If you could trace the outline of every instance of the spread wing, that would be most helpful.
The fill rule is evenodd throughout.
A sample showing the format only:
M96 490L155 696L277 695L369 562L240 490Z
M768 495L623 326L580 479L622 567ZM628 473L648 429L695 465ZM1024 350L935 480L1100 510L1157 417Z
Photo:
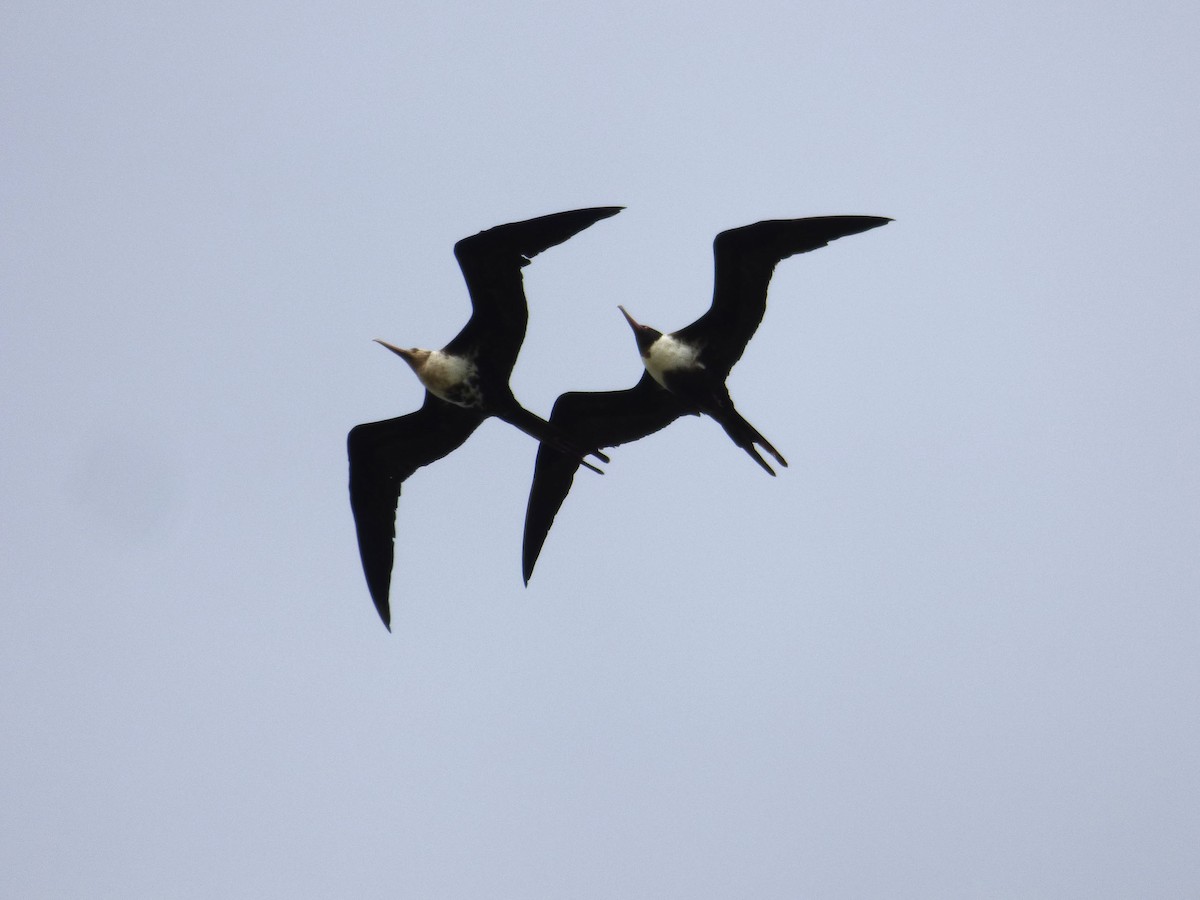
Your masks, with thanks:
M521 270L538 253L563 242L601 219L615 215L622 207L606 207L568 211L495 227L459 241L453 248L468 287L473 309L472 316L462 330L444 349L455 354L472 352L499 377L506 379L511 373L524 339L528 315Z
M581 446L603 448L634 441L660 430L689 411L676 397L656 383L649 373L645 373L635 388L610 392L571 392L561 395L554 405L549 421ZM580 461L543 443L539 447L527 508L523 542L523 577L527 584L552 524L570 489Z
M782 220L769 220L722 232L714 240L714 293L711 307L702 317L675 334L683 340L704 345L701 357L706 366L727 376L758 327L765 312L769 282L777 263L793 255L821 248L837 238L866 231L892 221L887 218L867 216L832 216Z
M462 444L485 418L481 413L448 404L427 392L424 404L418 411L398 418L358 425L349 432L347 444L349 463L349 491L363 569L371 596L384 623L390 629L389 591L394 555L395 519L402 482L419 468L443 458Z

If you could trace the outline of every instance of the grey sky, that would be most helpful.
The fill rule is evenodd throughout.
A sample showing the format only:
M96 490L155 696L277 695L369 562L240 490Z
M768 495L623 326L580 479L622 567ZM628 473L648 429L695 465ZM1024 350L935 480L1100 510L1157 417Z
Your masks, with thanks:
M7 897L1185 897L1200 886L1200 607L1198 438L1200 13L1192 3L1110 4L603 4L210 4L194 8L13 2L0 29L0 366L0 592L0 895ZM519 540L536 445L496 421L404 486L390 636L379 622L362 580L346 494L345 434L352 425L416 409L422 389L404 364L370 340L438 347L455 334L470 309L451 245L488 226L570 208L612 204L629 208L542 255L525 272L531 327L512 384L526 407L545 415L560 391L632 386L641 368L617 303L664 331L688 324L709 303L713 235L763 218L881 214L896 222L780 264L764 324L729 381L740 410L792 463L771 480L709 420L687 420L615 452L606 477L579 477L526 590L520 582Z

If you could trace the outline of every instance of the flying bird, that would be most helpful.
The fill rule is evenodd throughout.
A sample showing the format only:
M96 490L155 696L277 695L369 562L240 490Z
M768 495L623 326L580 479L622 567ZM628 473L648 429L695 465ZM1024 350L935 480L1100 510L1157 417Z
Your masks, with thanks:
M731 439L773 477L775 472L759 451L759 447L782 466L788 465L781 454L735 408L725 382L764 316L769 283L777 263L793 255L821 248L833 240L887 224L890 218L862 216L833 216L782 220L769 220L722 232L714 240L715 285L711 307L701 317L683 329L666 334L636 321L623 306L619 307L633 331L645 371L636 386L622 391L563 393L554 404L549 421L584 446L604 448L634 441L660 430L682 416L706 414L719 423ZM544 444L539 448L527 508L523 544L523 576L527 585L550 528L569 491L580 462Z
M406 361L427 390L419 410L397 418L358 425L348 434L349 490L361 560L370 594L384 625L391 631L389 591L394 558L395 520L402 483L419 468L443 458L464 443L484 420L493 415L554 448L563 457L598 472L602 471L582 458L590 454L607 463L608 457L596 449L586 448L519 404L508 383L523 341L528 317L521 270L536 254L563 242L598 221L616 214L623 207L604 207L564 212L495 227L459 241L453 248L470 294L472 313L464 328L441 350L407 349L377 341Z

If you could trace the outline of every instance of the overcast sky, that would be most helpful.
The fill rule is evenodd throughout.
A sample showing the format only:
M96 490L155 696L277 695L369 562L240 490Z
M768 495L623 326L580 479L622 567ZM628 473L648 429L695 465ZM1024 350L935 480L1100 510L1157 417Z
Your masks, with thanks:
M612 3L590 6L514 2L91 4L16 1L0 16L0 594L0 895L6 897L1181 898L1200 890L1200 347L1200 9L1193 2L1109 3ZM531 324L512 384L525 406L546 416L559 392L631 387L642 370L618 304L662 331L685 326L709 305L714 235L762 219L838 214L890 215L895 222L779 265L764 323L728 382L740 410L792 463L772 480L708 419L688 419L616 452L604 478L580 473L527 589L520 580L520 536L536 445L518 430L490 420L458 452L407 481L399 513L392 635L381 626L362 578L346 491L345 433L354 425L415 410L423 392L406 365L371 340L440 348L470 313L452 243L499 223L597 204L628 208L539 256L525 272Z

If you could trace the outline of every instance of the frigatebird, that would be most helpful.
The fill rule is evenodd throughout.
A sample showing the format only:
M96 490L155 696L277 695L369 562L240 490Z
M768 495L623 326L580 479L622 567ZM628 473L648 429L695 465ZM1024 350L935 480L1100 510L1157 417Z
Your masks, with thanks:
M773 477L776 473L758 452L759 446L784 467L787 461L735 408L725 383L733 366L739 359L764 316L769 283L777 263L791 256L823 247L833 240L886 224L889 218L865 216L832 216L782 220L768 220L719 233L714 241L714 292L711 306L700 318L679 331L665 334L636 321L622 306L618 307L633 330L645 371L633 389L605 392L570 392L562 394L553 405L550 422L583 446L603 448L632 442L660 430L681 416L707 414L720 424L732 440ZM579 462L544 443L539 449L527 507L523 544L523 576L527 585L550 528L569 491Z
M608 457L596 449L585 448L518 403L508 383L524 338L528 315L521 270L536 254L563 242L598 221L616 214L622 207L603 207L564 212L491 228L457 242L454 251L471 296L472 314L463 329L441 350L406 349L377 341L406 361L427 390L420 410L397 418L358 425L348 435L349 491L363 569L373 602L386 627L391 631L389 591L394 557L395 519L402 483L419 468L443 458L464 443L484 420L493 415L554 448L564 457L598 472L602 471L582 459L591 454L607 463Z

